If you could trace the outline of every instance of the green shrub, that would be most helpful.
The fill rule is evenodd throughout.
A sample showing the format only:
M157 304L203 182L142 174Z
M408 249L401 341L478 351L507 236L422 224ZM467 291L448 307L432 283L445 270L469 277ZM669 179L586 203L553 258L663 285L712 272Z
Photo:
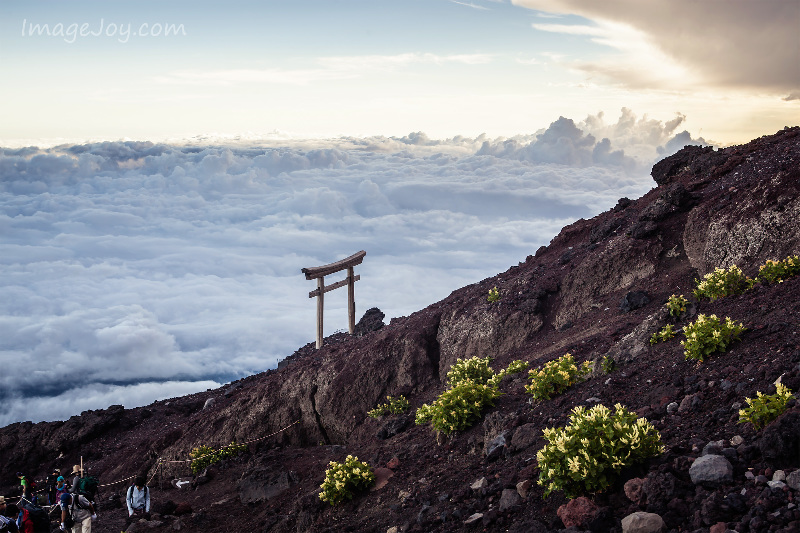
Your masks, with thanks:
M501 395L496 385L480 383L467 379L446 390L435 400L429 405L424 403L417 411L415 422L419 425L430 422L435 430L442 433L449 434L471 427L475 422L481 418L483 409L493 405L494 400Z
M366 463L359 461L357 457L348 455L343 463L331 461L325 475L325 479L320 487L323 491L318 495L320 499L328 502L333 506L345 500L350 500L358 493L366 490L375 482L375 476L371 467Z
M490 361L489 357L483 358L474 357L467 359L457 359L446 374L447 382L451 387L463 381L470 380L480 383L485 383L496 374L489 365Z
M487 383L492 384L499 384L502 379L508 375L519 373L524 371L528 369L529 364L527 362L519 360L515 360L510 363L508 367L502 370L488 380Z
M790 390L784 385L780 383L776 386L777 392L773 395L767 395L757 392L757 398L745 398L749 407L739 410L739 423L744 423L749 422L757 429L762 428L777 418L785 411L787 402L793 397Z
M780 261L767 260L765 264L760 267L758 275L756 277L756 281L763 283L779 283L784 281L789 278L800 274L800 258L796 255L788 257L784 260Z
M466 429L480 419L485 408L493 405L494 400L501 395L499 385L502 379L509 374L520 372L527 368L527 363L518 360L513 362L505 369L496 374L489 366L489 358L480 358L474 357L466 360L458 359L447 374L448 388L435 400L430 404L424 404L417 409L415 419L417 426L430 422L433 428L438 432L449 434Z
M205 445L198 446L191 451L189 456L191 460L190 466L193 474L199 473L207 466L215 463L227 458L235 457L248 449L247 445L230 442L232 443L217 450Z
M702 280L697 280L697 287L692 294L699 300L706 297L712 300L727 296L732 296L740 294L752 287L753 280L746 277L738 267L734 265L727 269L717 268L712 272L705 275Z
M669 298L666 304L667 309L670 316L678 318L682 313L684 313L689 302L683 295L676 295L672 294Z
M369 417L378 418L385 414L399 414L405 412L410 406L409 401L402 395L397 398L387 396L388 403L379 404L377 407L367 413Z
M496 286L489 290L489 291L487 299L489 303L493 303L499 300L500 296L498 288Z
M604 374L609 374L615 370L616 366L616 362L613 356L607 355L602 358L601 364L601 368Z
M547 400L556 395L560 394L565 390L580 381L583 376L591 372L592 363L584 362L579 368L575 363L572 355L568 353L556 360L546 363L541 370L529 370L529 376L531 383L524 388L537 400L540 399Z
M536 454L540 473L538 484L545 487L544 497L555 490L561 490L570 498L586 493L594 493L604 490L611 484L622 469L665 452L658 433L644 417L637 419L636 414L617 403L613 414L606 406L598 404L587 411L583 406L575 407L570 416L570 423L563 428L547 428L543 430L544 436L549 442Z
M660 331L653 334L650 339L650 344L653 345L659 342L669 340L675 336L675 332L671 324L666 324Z
M682 328L686 339L680 343L684 348L685 359L692 359L703 361L708 356L715 352L725 352L730 344L739 340L741 335L746 329L742 324L738 324L728 317L723 321L715 315L709 315L699 314L696 321Z

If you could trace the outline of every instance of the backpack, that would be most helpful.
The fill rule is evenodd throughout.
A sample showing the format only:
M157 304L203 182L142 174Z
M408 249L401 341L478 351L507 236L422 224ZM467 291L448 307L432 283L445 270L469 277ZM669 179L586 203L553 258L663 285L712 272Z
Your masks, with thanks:
M23 521L29 520L33 523L34 533L50 533L50 522L48 513L43 509L24 498L22 498L17 506L23 511Z
M95 495L97 494L98 486L98 481L96 477L90 475L79 479L77 486L76 493L84 496L90 501L94 501Z
M11 519L4 516L0 516L0 533L18 533L18 528L15 521Z

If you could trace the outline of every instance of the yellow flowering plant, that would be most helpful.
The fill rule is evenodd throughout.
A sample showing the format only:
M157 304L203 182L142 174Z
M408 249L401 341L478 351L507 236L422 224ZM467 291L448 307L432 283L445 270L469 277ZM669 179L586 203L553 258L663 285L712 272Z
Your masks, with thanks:
M559 359L546 363L540 370L530 369L529 374L530 384L525 386L526 391L532 395L534 400L548 400L564 391L581 380L583 376L591 372L592 366L590 362L585 362L577 367L571 354L567 353Z
M489 290L487 300L489 303L493 303L501 299L498 288L496 286Z
M368 417L377 418L383 415L388 414L399 414L405 412L410 406L408 400L402 395L398 396L400 397L394 398L391 396L387 396L388 403L379 404L377 407L367 412Z
M653 345L659 342L669 340L675 336L675 332L673 328L672 324L668 324L659 331L653 334L650 339L650 344Z
M323 501L329 502L332 506L347 500L351 500L357 493L365 491L375 482L375 476L373 470L367 463L359 461L357 457L348 455L343 463L331 461L325 473L325 478L320 487L321 491L318 497Z
M669 298L666 304L666 307L670 316L676 318L686 311L686 307L689 303L687 299L682 295L678 295L672 294Z
M496 374L489 365L489 358L474 357L466 360L458 359L447 373L448 388L435 400L430 404L424 404L417 409L415 419L417 426L430 422L435 431L450 434L470 427L481 418L484 408L494 405L494 400L502 394L499 390L500 383L505 376L527 370L527 363L519 360L513 362L506 368Z
M202 445L192 449L189 455L191 461L190 466L192 473L196 474L200 472L207 466L218 462L224 459L234 457L247 450L248 446L244 444L239 444L235 442L230 442L232 443L219 449L212 448L206 445Z
M800 274L800 257L794 255L780 261L767 260L765 264L760 267L758 275L756 277L756 281L763 283L780 283L791 277Z
M734 265L727 269L717 268L712 272L705 275L702 280L696 280L697 284L697 288L693 291L694 296L699 300L705 297L713 301L721 297L738 295L752 287L754 280L746 277L738 266Z
M599 403L590 409L580 406L573 408L568 425L562 428L547 428L543 430L544 437L549 443L537 452L537 460L540 471L538 485L545 487L544 497L557 490L562 490L569 499L582 494L600 492L609 487L622 469L663 453L664 449L659 434L645 418L637 418L636 414L620 404L616 404L614 412Z
M743 324L734 322L731 318L727 317L723 320L719 319L715 314L709 315L699 314L696 320L683 328L683 333L686 338L680 343L684 348L685 359L694 359L702 362L708 356L715 352L725 352L730 344L740 339L741 335L746 329Z
M765 426L777 418L785 411L787 403L793 396L790 390L781 383L776 384L776 394L772 395L766 395L757 391L757 398L746 398L748 407L744 408L739 411L739 423L751 423L755 429L759 429Z

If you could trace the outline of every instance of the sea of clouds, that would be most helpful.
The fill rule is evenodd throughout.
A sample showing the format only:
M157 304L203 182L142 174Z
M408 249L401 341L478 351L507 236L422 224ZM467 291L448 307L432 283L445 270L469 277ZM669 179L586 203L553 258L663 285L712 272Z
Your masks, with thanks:
M683 115L668 123L641 118L624 108L618 122L607 125L601 113L577 122L562 117L532 135L495 139L485 137L433 140L419 132L408 136L314 140L191 139L177 144L126 141L0 149L0 426L14 422L64 419L81 411L116 404L132 407L209 388L269 368L301 346L314 340L316 307L308 292L316 287L299 269L329 263L361 250L367 251L356 287L357 319L370 307L379 307L389 318L407 315L447 296L451 291L506 270L551 240L564 225L611 208L621 196L636 198L655 185L648 175L653 162L687 144L702 142L679 130ZM326 294L325 335L347 328L346 289ZM325 278L329 284L344 277L342 273Z

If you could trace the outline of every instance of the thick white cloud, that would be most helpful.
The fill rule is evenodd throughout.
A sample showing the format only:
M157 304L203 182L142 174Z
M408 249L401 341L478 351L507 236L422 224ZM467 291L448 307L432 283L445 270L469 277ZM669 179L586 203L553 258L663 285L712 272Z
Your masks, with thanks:
M0 413L0 427L17 421L30 419L32 413L37 413L39 418L47 420L64 420L85 410L103 408L113 405L122 405L127 408L139 407L160 400L191 394L203 390L218 387L222 384L212 381L183 382L177 381L168 381L160 383L154 382L123 386L92 383L78 388L66 390L62 388L58 395L51 397L8 397L3 399L3 409Z
M699 2L692 0L608 0L601 2L590 0L511 0L515 4L550 13L577 14L597 23L592 27L546 24L535 25L539 30L587 35L599 42L623 51L629 61L598 61L576 65L589 73L600 74L627 86L664 88L670 77L682 72L682 77L673 79L670 86L676 88L696 83L716 87L754 89L775 94L787 94L800 89L800 69L798 65L798 29L800 25L800 3L793 0L778 0L762 2L747 0L730 0L723 2Z
M563 117L534 135L511 139L463 138L434 140L419 132L400 138L352 138L276 142L266 145L244 140L173 145L138 142L116 142L0 150L0 399L5 407L0 423L58 418L117 402L129 406L205 388L208 382L221 383L269 368L315 337L315 304L306 296L313 287L299 269L331 262L364 248L367 252L356 288L358 313L377 305L390 317L406 315L448 295L452 290L507 269L549 241L563 225L612 207L620 196L637 197L653 186L648 170L658 154L687 139L675 134L682 117L668 124L637 118L625 109L617 124L606 124L601 113L577 123ZM334 291L326 296L326 335L347 327L345 291Z

